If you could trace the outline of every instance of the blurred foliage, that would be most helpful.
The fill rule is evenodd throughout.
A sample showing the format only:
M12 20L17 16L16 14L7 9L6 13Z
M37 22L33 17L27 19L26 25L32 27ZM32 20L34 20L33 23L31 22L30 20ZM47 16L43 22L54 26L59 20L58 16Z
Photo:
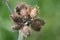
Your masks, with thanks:
M45 22L45 25L43 26L42 27L40 32L37 32L33 30L31 32L31 36L27 38L24 38L24 40L60 40L60 30L59 32L60 28L60 0L8 0L13 10L15 8L16 4L20 3L21 2L27 2L25 3L32 5L30 6L38 5L40 8L40 12L38 16L39 16L41 20L42 18ZM4 2L4 0L0 0L0 40L17 40L18 36L18 32L16 31L12 32L14 31L11 29L11 27L13 24L13 23L10 19L10 13Z

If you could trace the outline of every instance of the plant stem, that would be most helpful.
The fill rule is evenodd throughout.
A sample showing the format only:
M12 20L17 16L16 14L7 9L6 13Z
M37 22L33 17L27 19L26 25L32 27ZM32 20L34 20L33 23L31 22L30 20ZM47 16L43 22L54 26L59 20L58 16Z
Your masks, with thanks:
M19 30L18 40L23 40L23 32L22 34L21 30Z
M14 10L13 10L8 2L8 0L4 0L7 7L10 12L10 13L14 13Z

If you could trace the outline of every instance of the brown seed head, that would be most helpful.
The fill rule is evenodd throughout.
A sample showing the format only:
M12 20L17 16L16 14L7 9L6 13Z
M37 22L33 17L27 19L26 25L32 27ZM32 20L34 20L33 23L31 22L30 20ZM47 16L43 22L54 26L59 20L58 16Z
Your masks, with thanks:
M45 24L43 20L38 19L34 19L31 24L32 29L36 31L40 31L42 25L43 26Z
M21 29L25 37L30 36L30 30L29 26L25 26Z
M38 7L34 7L31 11L30 16L32 18L36 18L36 17L38 14Z

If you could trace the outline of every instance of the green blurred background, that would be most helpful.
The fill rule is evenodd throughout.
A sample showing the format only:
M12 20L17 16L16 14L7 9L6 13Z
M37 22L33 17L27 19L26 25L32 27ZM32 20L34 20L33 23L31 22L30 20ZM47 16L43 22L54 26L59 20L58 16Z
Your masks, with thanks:
M40 8L40 12L38 16L39 16L39 18L44 20L45 21L45 25L43 26L42 27L40 32L37 32L33 30L31 32L31 36L27 38L24 38L24 40L60 40L60 0L8 0L13 10L16 5L17 4L23 1L23 2L27 2L26 3L31 5L32 6L36 5L37 4ZM5 5L4 0L0 0L0 40L17 40L18 36L18 32L17 31L13 31L11 28L11 27L13 24L13 23L10 18L10 13L7 7L6 8L6 3Z

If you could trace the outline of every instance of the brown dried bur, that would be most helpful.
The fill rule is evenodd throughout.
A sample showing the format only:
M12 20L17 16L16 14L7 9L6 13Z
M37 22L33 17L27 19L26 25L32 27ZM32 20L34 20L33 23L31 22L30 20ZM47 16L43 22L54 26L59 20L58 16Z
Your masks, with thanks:
M22 22L22 18L20 17L21 16L16 13L12 13L14 14L10 14L12 15L10 16L13 21L17 24L23 23Z
M35 19L38 14L39 8L40 7L35 6L37 7L34 7L31 11L30 15L31 19Z
M20 5L19 3L16 7L16 12L19 13L20 13L21 10L25 8L26 10L26 5L22 3Z
M34 19L31 24L31 28L36 31L40 31L41 27L42 26L46 23L42 20L38 19Z
M22 15L26 13L27 15L29 15L29 13L31 11L31 7L28 5L23 3L19 4L16 6L16 11L18 14ZM24 13L21 13L21 12L28 11ZM25 10L23 11L23 10Z
M16 13L15 14L11 14L11 18L15 23L16 24L12 26L12 29L16 30L20 30L21 29L23 24L21 23L23 22L21 17Z
M12 26L12 29L17 30L21 29L22 28L21 25L16 24Z
M28 27L30 26L24 26L21 30L23 34L25 37L30 36L30 31L32 30Z

